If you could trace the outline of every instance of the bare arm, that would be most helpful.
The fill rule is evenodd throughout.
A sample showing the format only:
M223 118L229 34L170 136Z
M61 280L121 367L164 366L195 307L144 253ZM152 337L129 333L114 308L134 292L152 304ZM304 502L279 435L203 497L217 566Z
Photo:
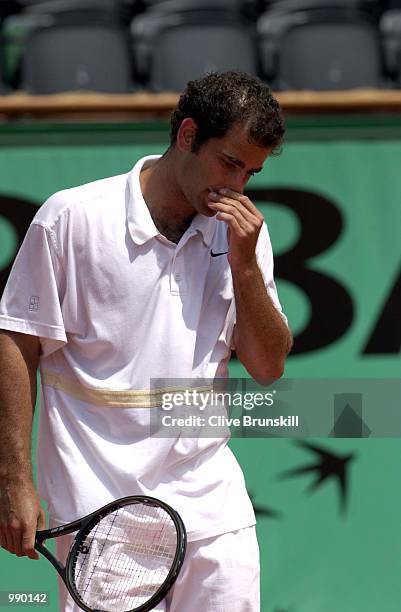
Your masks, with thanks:
M33 415L36 396L36 373L39 361L40 347L39 339L34 336L0 330L0 542L2 547L18 556L27 556L35 560L39 557L34 549L35 530L45 527L44 512L40 505L39 498L34 486L31 459L31 439Z
M283 374L285 359L292 345L292 336L286 324L274 305L266 290L263 278L255 259L254 263L237 271L233 270L233 281L237 316L234 331L234 340L237 356L254 379L262 383L277 379Z
M234 341L238 357L253 378L262 383L279 378L283 372L285 359L292 346L292 335L268 294L256 258L256 246L264 218L251 201L245 195L223 188L218 194L209 193L209 206L217 212L217 217L228 225L229 247L228 259L232 272L237 318L234 333Z

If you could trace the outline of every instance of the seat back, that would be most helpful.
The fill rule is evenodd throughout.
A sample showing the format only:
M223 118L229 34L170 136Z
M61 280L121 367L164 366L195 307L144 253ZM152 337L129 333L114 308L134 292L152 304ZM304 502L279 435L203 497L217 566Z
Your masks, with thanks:
M383 79L382 53L379 34L376 29L363 14L345 10L311 10L291 13L265 14L259 22L261 61L266 79L273 83L274 87L284 90L342 90L364 87L380 87Z
M349 8L354 9L360 7L362 0L272 0L269 5L269 10L279 12L292 12L301 10L322 9L329 9L338 8L345 9Z
M164 13L181 12L187 11L216 9L216 8L232 10L240 10L243 4L244 0L219 0L218 2L211 0L144 0L144 4L154 12Z
M238 27L220 25L212 26L197 26L196 25L166 29L161 33L154 49L150 78L150 88L155 91L167 90L172 91L181 91L189 80L198 78L209 72L236 69L252 73L256 73L256 66L253 46L247 32Z
M132 90L131 67L129 48L125 34L116 27L101 25L54 25L33 30L27 39L23 60L22 77L23 89L35 94L46 94L76 90L86 90L113 93L123 93Z
M395 9L384 12L380 22L380 28L383 41L385 64L386 72L391 80L391 84L397 88L401 88L401 9Z
M21 9L20 3L15 0L0 0L0 96L11 91L11 84L6 82L10 80L10 75L7 74L6 57L8 52L4 24L10 16L15 16Z
M1 28L1 21L0 23L0 95L3 95L6 91L6 87L4 78L5 72L4 41Z

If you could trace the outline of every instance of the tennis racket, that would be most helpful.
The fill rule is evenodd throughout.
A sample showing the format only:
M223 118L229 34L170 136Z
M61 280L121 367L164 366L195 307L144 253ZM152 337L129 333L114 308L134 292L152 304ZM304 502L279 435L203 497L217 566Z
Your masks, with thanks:
M59 527L36 532L35 548L48 559L59 573L74 601L86 612L146 612L153 609L166 595L176 580L183 563L186 547L186 533L184 525L178 513L165 503L152 497L132 496L119 499L80 519ZM72 543L64 567L44 545L46 539L69 534L77 531Z

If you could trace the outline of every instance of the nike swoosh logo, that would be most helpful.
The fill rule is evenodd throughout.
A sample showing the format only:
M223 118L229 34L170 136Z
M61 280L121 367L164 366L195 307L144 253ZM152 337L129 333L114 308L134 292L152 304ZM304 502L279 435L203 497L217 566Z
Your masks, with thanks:
M224 252L214 253L212 249L210 252L211 257L216 257L224 255L228 253L228 251Z

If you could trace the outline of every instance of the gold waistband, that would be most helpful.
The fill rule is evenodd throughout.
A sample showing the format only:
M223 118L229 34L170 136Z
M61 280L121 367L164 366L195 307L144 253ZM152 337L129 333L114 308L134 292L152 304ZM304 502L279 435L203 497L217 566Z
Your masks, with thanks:
M146 390L120 390L116 389L87 387L78 381L65 376L65 375L48 370L42 368L41 373L41 378L42 384L62 391L67 394L77 399L88 403L94 405L106 407L131 408L155 408L163 405L163 397L168 393L180 393L187 389L182 387L150 389ZM209 391L212 387L209 385L195 388L191 387L191 391L195 390L201 392Z

